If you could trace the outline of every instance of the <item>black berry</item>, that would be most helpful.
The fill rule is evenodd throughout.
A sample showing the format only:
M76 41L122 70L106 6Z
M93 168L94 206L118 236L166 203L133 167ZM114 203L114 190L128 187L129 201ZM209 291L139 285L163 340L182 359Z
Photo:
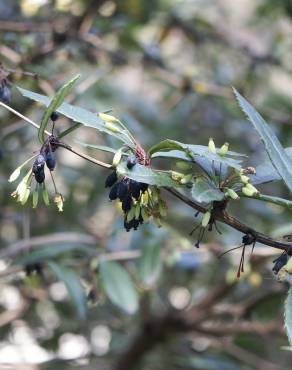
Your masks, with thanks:
M57 112L53 112L51 115L51 117L50 117L52 121L57 121L59 117L59 114Z

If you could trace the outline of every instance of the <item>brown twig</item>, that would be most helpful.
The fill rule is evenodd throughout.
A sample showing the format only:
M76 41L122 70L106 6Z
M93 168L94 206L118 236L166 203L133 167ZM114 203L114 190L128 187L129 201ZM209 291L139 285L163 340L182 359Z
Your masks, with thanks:
M256 241L277 249L284 250L288 253L290 253L292 248L292 244L284 241L280 241L272 238L262 233L255 230L251 227L243 223L234 217L230 215L224 210L214 213L213 218L228 225L244 234L252 234L256 239ZM177 198L194 209L202 213L207 212L207 209L201 204L189 198L177 190L173 188L165 187L164 189L173 195ZM111 169L112 165L106 163L98 160L87 155L75 149L69 145L65 143L61 142L56 142L55 144L65 149L90 162L107 169ZM10 107L1 102L0 101L0 105L1 105L15 114L22 118L27 122L34 126L34 127L39 128L37 124L28 118L24 116ZM47 136L52 134L46 131Z

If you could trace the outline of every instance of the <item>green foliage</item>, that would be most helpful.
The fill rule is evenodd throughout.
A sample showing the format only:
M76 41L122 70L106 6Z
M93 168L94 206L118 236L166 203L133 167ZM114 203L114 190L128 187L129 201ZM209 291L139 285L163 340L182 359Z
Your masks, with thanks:
M59 280L63 282L65 285L75 307L77 313L80 319L85 319L86 315L86 299L85 295L84 290L80 282L80 280L74 271L63 266L57 263L52 261L48 261L47 263L49 267Z
M119 175L125 176L131 179L151 185L155 185L159 187L169 186L170 187L174 187L178 185L171 177L171 171L159 172L152 169L139 164L136 164L134 168L130 170L127 166L125 162L121 162L117 167L117 171Z
M139 260L139 275L144 285L149 288L153 287L157 281L160 275L162 270L161 249L160 245L156 244L157 245L152 244L142 249L142 254Z
M23 258L16 259L15 264L24 265L32 264L40 262L45 262L43 261L54 259L57 257L76 251L88 256L93 255L93 250L87 246L65 245L60 246L59 244L55 246L44 246L22 257Z
M203 203L210 203L214 201L220 201L224 199L224 193L220 192L213 184L199 177L195 181L192 187L192 191L191 193L193 198L197 201Z
M93 128L112 136L128 145L128 146L133 147L133 144L128 135L124 130L120 130L120 132L114 132L106 126L106 124L99 118L97 114L91 112L83 108L71 105L67 103L63 103L54 110L58 112L78 123L80 123L85 126ZM38 94L22 88L18 87L18 89L23 96L33 100L41 103L48 107L52 104L52 99L44 95Z
M175 158L187 160L188 157L190 161L196 162L196 157L202 157L207 159L212 162L212 161L227 165L233 168L238 169L242 168L240 167L241 160L223 157L218 154L219 149L216 154L210 152L207 146L188 144L183 143L173 140L165 140L160 143L154 146L148 151L151 156L155 155L161 157L163 156L162 152L167 152L175 150ZM230 156L237 156L241 157L243 154L232 152L228 152L227 155ZM176 150L184 152L186 156L177 157ZM158 151L159 155L157 155Z
M102 286L106 294L112 303L116 305L127 313L130 314L134 314L138 310L139 304L139 298L137 290L127 270L115 262L101 261L100 264L99 269L101 281Z

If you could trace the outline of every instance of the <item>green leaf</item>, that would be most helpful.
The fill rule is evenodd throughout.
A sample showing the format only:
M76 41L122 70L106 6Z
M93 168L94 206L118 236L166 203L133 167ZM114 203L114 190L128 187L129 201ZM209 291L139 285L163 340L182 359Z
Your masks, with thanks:
M134 284L130 276L127 271L116 262L102 261L100 264L100 275L103 288L106 294L113 304L124 310L127 314L133 314L137 311L139 303L139 296Z
M220 201L224 199L224 194L210 183L209 183L205 180L201 178L197 178L194 184L193 185L191 193L192 193L192 197L197 201L201 203L209 203L213 201Z
M275 168L289 189L292 192L292 165L290 160L287 154L276 136L266 122L261 116L246 99L239 94L235 89L233 89L240 106L245 113L248 117L250 121L259 134L264 144L269 157Z
M151 287L155 284L159 277L162 269L161 252L160 244L155 244L144 247L142 250L142 254L139 261L139 274L143 282L146 286Z
M24 265L31 264L44 261L55 258L66 253L74 251L79 251L87 255L94 255L94 250L86 246L68 245L54 245L52 246L46 246L38 249L21 258L16 260L14 264Z
M78 315L80 319L85 319L86 315L86 299L85 295L84 290L80 282L80 280L73 270L71 270L52 261L49 261L47 264L59 280L63 281L65 285L75 307Z
M96 113L93 113L85 109L65 103L64 103L54 110L69 118L75 122L83 124L84 126L93 128L112 136L119 140L123 142L132 148L134 144L132 142L125 131L122 130L120 133L115 133L106 127L105 123L98 117ZM22 95L29 98L33 100L41 103L48 107L50 105L52 98L18 87L18 89Z
M143 166L144 165L136 164L130 171L127 167L125 162L121 162L117 167L117 173L120 175L129 177L131 179L151 185L155 185L159 187L177 187L178 183L171 178L171 174L168 172L159 172L151 169L151 168Z
M284 311L285 326L287 333L288 339L291 346L292 344L292 287L289 288L289 289L287 298L285 302L285 313Z
M41 122L38 134L39 140L42 144L45 142L45 131L50 119L52 113L58 109L58 108L63 102L65 98L69 93L72 89L75 83L80 76L81 75L77 75L67 83L58 90L56 94L51 100L43 117Z
M167 151L174 150L176 149L181 150L181 145L180 145L175 141L167 139L166 139L155 145L150 148L148 152L150 156L155 153L161 151Z
M242 160L227 157L223 157L218 154L211 153L207 146L187 144L172 140L167 139L161 142L150 149L149 154L154 157L156 152L160 152L161 157L161 152L166 151L166 152L171 151L181 151L187 154L179 159L190 160L196 163L196 158L201 157L205 158L212 162L217 163L221 163L237 169L241 168L240 164ZM228 152L227 155L234 156L244 156L240 154L233 152ZM218 151L219 154L219 148ZM177 153L174 154L177 155Z

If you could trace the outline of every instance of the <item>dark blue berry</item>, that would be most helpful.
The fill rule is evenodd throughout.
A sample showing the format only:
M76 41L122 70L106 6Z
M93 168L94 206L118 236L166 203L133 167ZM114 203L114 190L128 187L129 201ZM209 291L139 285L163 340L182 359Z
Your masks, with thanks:
M136 157L133 155L132 155L128 157L127 162L127 168L130 169L131 169L136 165L137 161Z
M123 201L122 202L122 210L126 213L131 210L132 204L132 198L130 194L127 194Z
M116 200L117 198L117 192L119 187L119 183L115 183L117 184L114 184L109 193L109 199L112 200Z
M51 151L46 154L46 164L50 171L53 171L55 169L56 165L56 156L54 152Z
M147 191L149 185L146 183L140 183L140 188L143 194L144 193Z
M118 178L116 173L115 171L111 173L106 179L105 183L105 187L112 187L116 182Z
M134 199L138 200L140 196L140 183L134 180L130 180L130 182L129 186L130 192Z
M45 174L44 167L40 167L34 172L35 178L35 180L40 184L44 182L45 178Z
M119 199L121 200L119 201L123 201L125 198L127 194L128 190L128 184L126 180L124 180L120 182L119 185L117 194Z
M33 167L38 168L43 167L45 163L45 158L43 154L39 154L35 160L34 165L33 163Z

